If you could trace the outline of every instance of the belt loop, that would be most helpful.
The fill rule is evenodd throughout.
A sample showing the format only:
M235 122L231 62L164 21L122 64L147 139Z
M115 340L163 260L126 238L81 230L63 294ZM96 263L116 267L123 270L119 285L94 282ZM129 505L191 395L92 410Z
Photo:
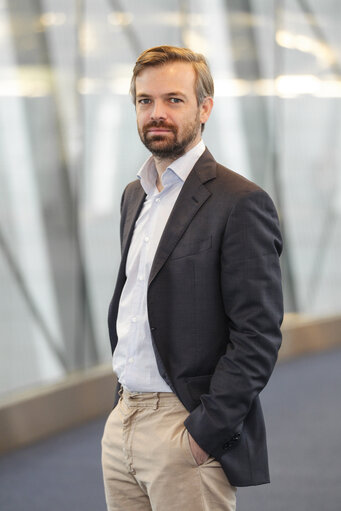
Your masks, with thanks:
M153 409L156 410L157 410L159 405L160 397L159 393L156 393L156 399Z

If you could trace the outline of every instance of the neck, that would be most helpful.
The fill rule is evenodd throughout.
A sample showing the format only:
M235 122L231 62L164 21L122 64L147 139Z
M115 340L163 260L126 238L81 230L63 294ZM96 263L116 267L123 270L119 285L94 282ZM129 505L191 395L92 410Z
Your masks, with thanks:
M164 159L154 156L154 161L157 172L157 178L156 185L159 191L162 191L163 188L161 180L162 175L170 164L178 158L170 158Z
M162 191L163 188L161 180L162 175L170 164L174 161L182 156L181 154L174 157L171 156L167 158L162 158L155 155L153 155L155 165L157 172L157 178L156 185L159 191ZM187 153L190 150L196 145L197 145L200 140L200 137L199 140L195 140L193 143L188 146L183 154Z

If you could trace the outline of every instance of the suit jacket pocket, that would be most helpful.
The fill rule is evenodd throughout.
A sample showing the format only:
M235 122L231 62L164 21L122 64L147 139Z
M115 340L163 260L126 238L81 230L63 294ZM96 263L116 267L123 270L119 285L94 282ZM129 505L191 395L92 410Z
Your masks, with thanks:
M181 242L181 240L175 248L170 257L170 259L177 259L188 256L197 254L197 253L205 251L212 247L212 235L207 238L198 240L198 239L191 241L185 242Z

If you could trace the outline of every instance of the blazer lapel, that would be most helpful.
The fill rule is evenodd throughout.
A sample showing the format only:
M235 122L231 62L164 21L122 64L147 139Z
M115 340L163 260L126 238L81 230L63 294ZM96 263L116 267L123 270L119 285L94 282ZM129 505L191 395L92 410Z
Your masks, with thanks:
M172 252L191 221L204 202L208 199L211 193L204 184L206 182L216 176L216 163L207 148L193 168L185 182L176 201L166 225L163 233L156 253L154 259L149 279L149 284L152 282Z
M130 194L127 214L126 218L124 222L124 228L122 240L122 258L124 259L129 247L132 237L136 220L142 208L144 200L146 195L140 183L137 181L135 190Z

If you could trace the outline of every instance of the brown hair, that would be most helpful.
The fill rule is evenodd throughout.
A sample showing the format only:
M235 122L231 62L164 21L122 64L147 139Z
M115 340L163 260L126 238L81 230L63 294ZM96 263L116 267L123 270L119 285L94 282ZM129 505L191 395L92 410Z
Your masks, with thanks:
M202 103L207 96L213 97L214 93L214 83L206 59L202 54L196 53L189 49L172 46L165 45L150 48L144 51L137 59L133 72L130 88L130 94L135 105L136 103L136 76L147 67L152 66L160 66L172 62L178 61L191 63L194 69L196 77L195 80L195 89L198 105Z

